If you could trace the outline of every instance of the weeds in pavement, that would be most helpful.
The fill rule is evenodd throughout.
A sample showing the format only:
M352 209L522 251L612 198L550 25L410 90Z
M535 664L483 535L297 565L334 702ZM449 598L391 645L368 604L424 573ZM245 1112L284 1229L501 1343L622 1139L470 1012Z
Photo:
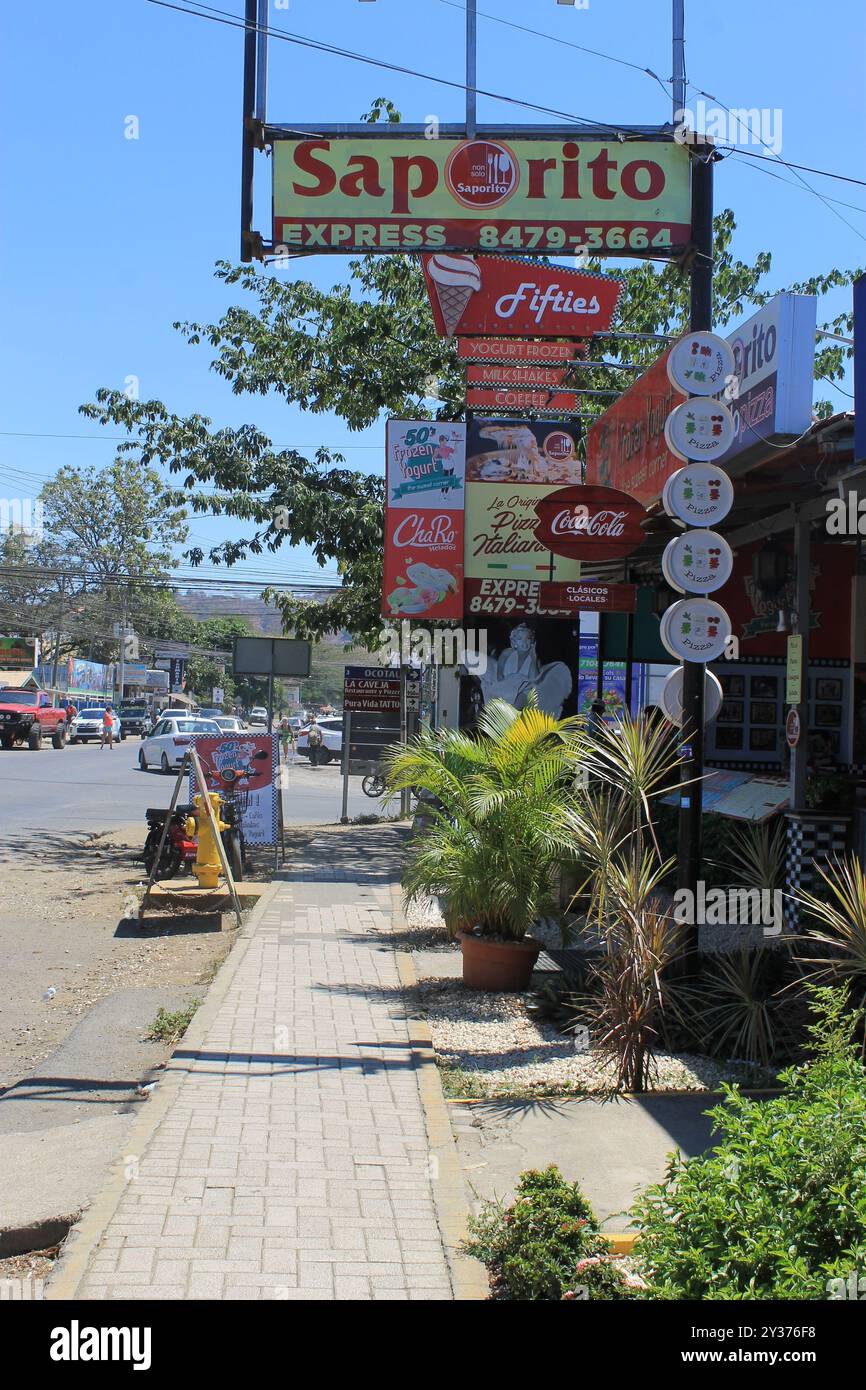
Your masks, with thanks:
M202 1001L193 998L185 1009L170 1013L163 1008L159 1009L155 1019L149 1030L145 1035L146 1040L155 1041L174 1045L181 1040L188 1028L193 1016Z

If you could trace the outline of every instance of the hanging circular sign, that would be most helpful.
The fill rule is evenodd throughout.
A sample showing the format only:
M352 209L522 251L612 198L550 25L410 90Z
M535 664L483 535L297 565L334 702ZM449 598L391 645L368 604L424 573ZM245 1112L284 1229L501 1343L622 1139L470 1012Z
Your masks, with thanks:
M734 489L731 480L723 470L708 464L690 464L674 472L666 481L662 497L664 508L667 514L689 525L700 527L711 527L723 520L730 512L734 499Z
M789 748L794 749L799 742L801 734L801 722L799 712L796 708L791 708L786 716L785 729L786 740Z
M667 359L667 370L670 381L682 390L693 395L707 397L715 395L725 387L727 377L734 375L734 353L726 340L710 332L697 331L688 333L673 345Z
M534 532L536 539L553 554L589 562L612 560L626 556L638 548L646 538L641 524L645 516L645 508L627 493L602 486L573 486L557 489L535 503L535 510L538 520Z
M710 461L722 458L733 443L736 431L733 416L727 406L716 400L708 398L695 398L680 403L668 416L664 428L665 440L671 452L687 461Z
M724 608L710 599L697 597L680 600L669 608L660 627L660 637L664 646L677 660L704 663L719 659L723 654L732 630L730 618Z
M721 588L730 578L733 567L733 553L727 541L713 530L691 530L675 537L668 543L661 560L662 572L668 585L682 593L694 594L712 593Z
M674 669L666 678L659 697L659 704L669 722L682 726L683 721L682 691L683 687L683 670L681 666ZM712 722L718 715L724 698L721 684L717 676L707 669L704 679L704 700L705 722Z

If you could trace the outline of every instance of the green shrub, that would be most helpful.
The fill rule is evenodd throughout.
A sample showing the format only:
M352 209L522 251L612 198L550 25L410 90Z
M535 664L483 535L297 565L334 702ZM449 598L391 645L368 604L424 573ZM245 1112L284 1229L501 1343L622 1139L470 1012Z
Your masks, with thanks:
M843 990L812 989L811 1060L782 1073L783 1095L763 1101L749 1100L727 1087L725 1102L710 1112L722 1140L710 1153L684 1160L677 1153L670 1161L665 1182L643 1192L632 1213L641 1233L636 1252L651 1297L670 1299L825 1299L830 1278L844 1278L866 1264L866 1074L851 1038L854 1021Z
M573 1275L573 1283L562 1295L563 1301L599 1299L613 1301L641 1297L645 1287L643 1280L627 1271L622 1259L609 1253L605 1255L587 1257L577 1262Z
M555 1165L543 1171L529 1170L520 1176L515 1201L507 1208L500 1202L487 1202L479 1215L469 1221L470 1237L464 1244L464 1250L487 1265L494 1297L512 1300L561 1300L565 1292L590 1281L581 1279L575 1268L581 1259L610 1253L610 1247L599 1233L593 1210L577 1184L568 1183Z

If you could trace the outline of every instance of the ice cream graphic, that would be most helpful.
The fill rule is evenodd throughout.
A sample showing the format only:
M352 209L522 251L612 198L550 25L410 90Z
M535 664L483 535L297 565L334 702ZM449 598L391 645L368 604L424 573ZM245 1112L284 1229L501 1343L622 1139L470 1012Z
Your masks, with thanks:
M428 275L435 285L437 297L448 337L452 338L471 296L481 288L481 271L473 257L466 255L443 254L432 254L427 264Z
M420 562L407 565L406 574L411 586L398 578L398 587L387 598L392 613L401 613L407 616L426 612L441 602L449 591L454 592L457 588L457 579L449 571Z

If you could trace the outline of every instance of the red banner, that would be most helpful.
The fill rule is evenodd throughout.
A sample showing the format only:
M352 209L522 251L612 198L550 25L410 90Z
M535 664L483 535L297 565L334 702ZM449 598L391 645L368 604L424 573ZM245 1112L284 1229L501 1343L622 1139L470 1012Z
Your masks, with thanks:
M581 580L567 583L540 581L540 600L545 607L570 611L595 611L635 613L637 605L637 589L635 585L625 584L607 584Z
M422 255L429 296L438 333L451 338L458 331L465 333L585 338L608 329L621 292L622 281L599 274L498 255L472 256L445 252Z
M588 353L588 343L575 340L568 342L548 341L533 341L517 338L458 338L458 359L468 361L507 362L530 362L543 364L571 362Z
M535 537L554 554L591 563L624 557L639 547L646 537L641 524L645 515L644 508L630 496L617 490L603 487L575 486L559 489L534 503L539 520L535 530Z
M467 407L486 410L543 411L559 415L580 414L579 395L571 391L517 389L503 387L498 389L470 388L467 392Z
M687 397L667 378L667 351L624 392L622 396L601 415L587 432L586 483L620 488L647 506L659 501L664 481L683 464L667 447L664 432L665 422L672 409Z
M517 387L559 387L569 375L569 367L552 367L540 365L476 364L467 367L467 379L469 383L512 386Z
M462 509L419 509L390 507L386 512L386 523L383 596L383 614L390 617L423 617L433 619L450 619L463 617L463 578L464 514Z

